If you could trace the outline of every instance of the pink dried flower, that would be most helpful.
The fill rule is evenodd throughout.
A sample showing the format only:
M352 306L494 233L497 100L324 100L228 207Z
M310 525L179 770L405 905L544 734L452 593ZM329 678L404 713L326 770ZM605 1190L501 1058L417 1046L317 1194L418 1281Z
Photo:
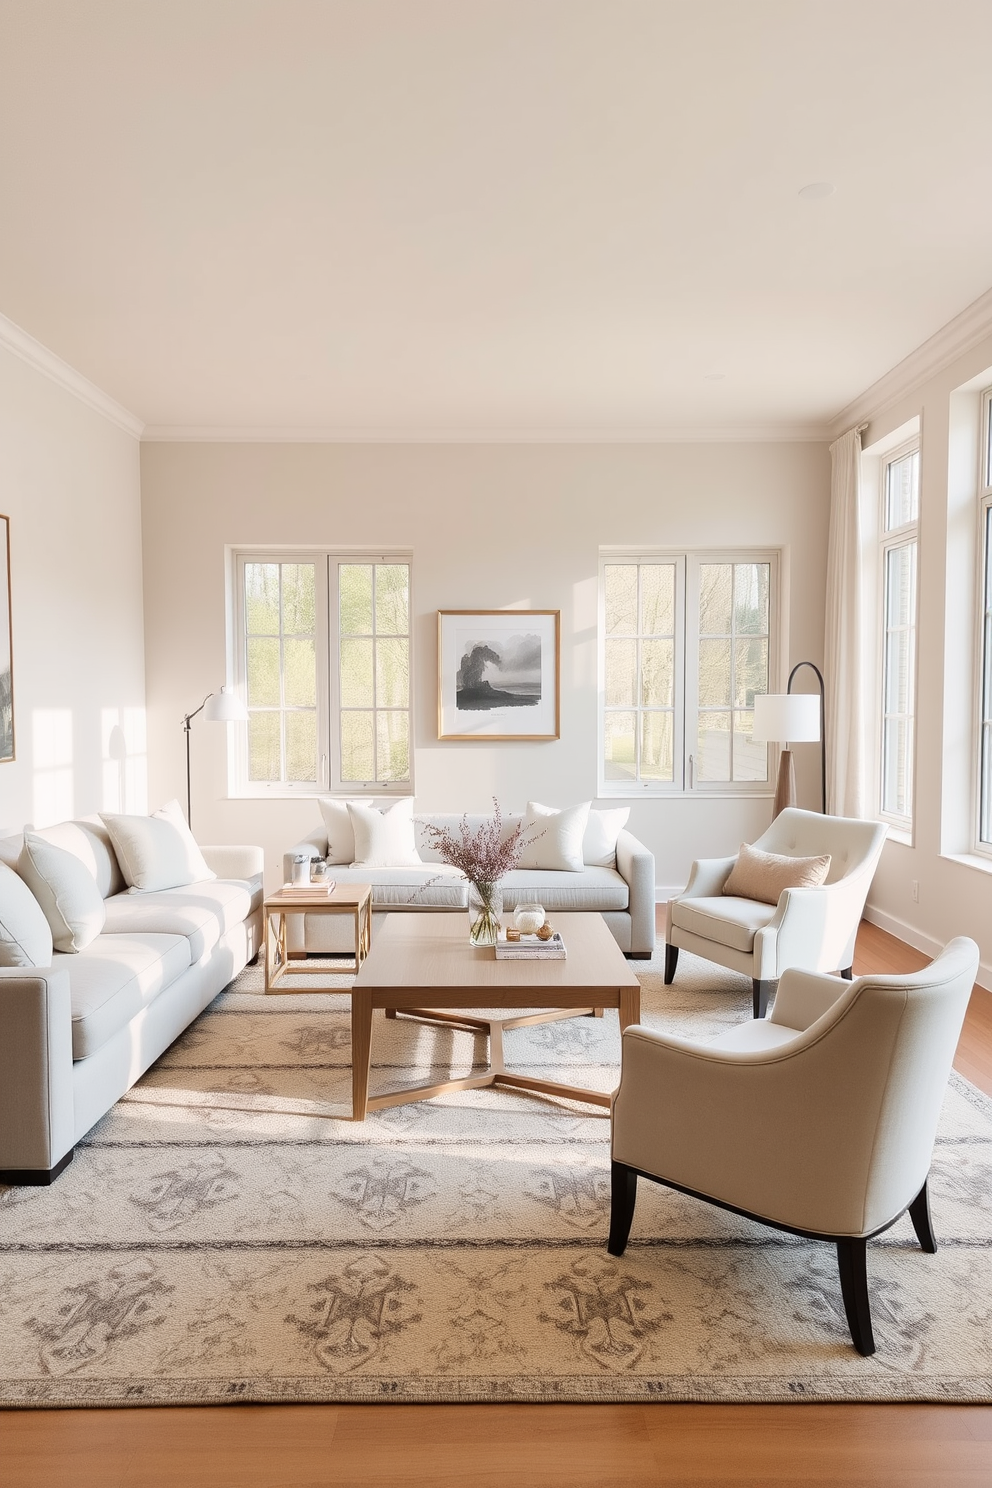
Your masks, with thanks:
M424 831L432 847L446 863L461 870L469 880L480 886L493 886L517 866L525 848L539 836L524 838L524 823L520 820L504 838L502 813L498 800L493 797L494 814L473 831L469 828L467 813L463 816L458 837L448 827L425 824Z

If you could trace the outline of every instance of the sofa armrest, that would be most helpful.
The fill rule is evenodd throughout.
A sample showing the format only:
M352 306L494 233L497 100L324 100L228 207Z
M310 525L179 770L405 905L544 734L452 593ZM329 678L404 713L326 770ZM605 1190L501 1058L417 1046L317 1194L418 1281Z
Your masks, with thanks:
M653 853L630 832L621 829L617 842L617 870L628 884L630 924L630 952L636 955L651 955L655 948L655 862Z
M262 847L250 845L220 845L216 846L202 846L200 850L209 868L221 879L249 880L262 874L264 866L264 856Z
M68 972L60 968L0 968L0 1172L47 1174L72 1150L75 1142L71 1005Z

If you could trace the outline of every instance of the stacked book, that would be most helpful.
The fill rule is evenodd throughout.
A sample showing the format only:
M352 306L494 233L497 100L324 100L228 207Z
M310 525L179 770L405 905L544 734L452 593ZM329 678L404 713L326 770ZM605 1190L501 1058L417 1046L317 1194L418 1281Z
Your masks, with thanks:
M334 880L323 880L302 884L285 883L280 892L286 896L312 897L316 895L329 894L333 891L336 885Z
M502 935L494 947L496 958L502 960L524 960L531 961L557 959L566 959L566 948L559 933L555 932L550 939L542 940L536 935L521 935L519 940L509 941Z

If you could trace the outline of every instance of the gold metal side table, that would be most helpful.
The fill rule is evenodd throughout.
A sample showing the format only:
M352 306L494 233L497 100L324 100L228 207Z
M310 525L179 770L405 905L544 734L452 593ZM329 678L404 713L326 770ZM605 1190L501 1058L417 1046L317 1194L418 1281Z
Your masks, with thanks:
M263 908L265 932L265 993L287 993L303 991L300 986L282 985L285 976L310 975L327 976L330 971L359 971L370 949L372 887L366 884L338 884L330 893L316 886L307 892L280 890L265 898ZM287 919L292 914L352 915L354 923L354 965L314 966L303 959L290 961L287 948ZM327 987L310 989L316 992L330 992L340 990Z

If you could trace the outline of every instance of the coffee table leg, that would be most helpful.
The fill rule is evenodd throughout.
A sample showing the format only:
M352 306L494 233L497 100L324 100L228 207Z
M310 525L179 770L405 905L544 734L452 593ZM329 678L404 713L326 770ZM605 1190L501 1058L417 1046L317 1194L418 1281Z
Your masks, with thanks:
M623 987L619 988L619 1023L621 1031L640 1020L640 987L633 988Z
M370 1068L372 1016L371 998L364 996L355 996L354 991L351 1000L352 1086L353 1120L362 1121L367 1115Z

